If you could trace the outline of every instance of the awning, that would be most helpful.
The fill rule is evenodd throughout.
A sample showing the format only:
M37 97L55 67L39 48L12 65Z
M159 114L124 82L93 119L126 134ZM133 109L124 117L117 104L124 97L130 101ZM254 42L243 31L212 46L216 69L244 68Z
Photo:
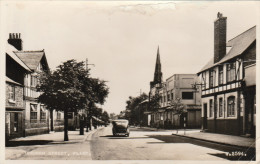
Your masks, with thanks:
M186 109L201 109L201 105L188 105L187 104Z
M36 109L34 104L30 104L31 113L32 112L37 112L37 109Z
M40 108L42 112L45 112L45 108L42 104L40 107Z

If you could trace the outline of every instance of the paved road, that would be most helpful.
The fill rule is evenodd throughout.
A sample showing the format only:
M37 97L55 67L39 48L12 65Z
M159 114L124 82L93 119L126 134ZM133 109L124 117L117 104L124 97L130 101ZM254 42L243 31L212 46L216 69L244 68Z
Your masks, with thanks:
M93 134L90 141L91 149L92 159L97 160L226 160L225 155L230 148L224 146L212 144L200 141L195 141L191 142L189 139L175 136L171 135L172 132L141 131L135 128L131 128L130 137L113 137L111 127L108 127Z
M77 132L70 134L70 141L65 143L62 141L55 141L47 135L41 135L32 137L26 141L22 141L23 145L6 148L11 152L13 150L26 152L21 156L15 157L15 155L9 157L10 159L27 160L34 160L45 159L50 160L54 159L73 160L148 160L234 160L243 159L238 156L230 157L226 155L228 152L243 151L233 147L206 142L172 135L172 131L155 131L137 128L130 128L130 137L123 137L125 136L115 137L112 136L112 127L108 127L104 128L101 128L95 131L88 132L88 135L83 136L79 136ZM41 141L44 143L39 143L40 136L43 140L43 136L44 136L50 140ZM30 139L36 139L37 143L28 144L27 142L35 142ZM62 139L62 133L57 133L60 139ZM57 135L53 135L53 137L57 137Z

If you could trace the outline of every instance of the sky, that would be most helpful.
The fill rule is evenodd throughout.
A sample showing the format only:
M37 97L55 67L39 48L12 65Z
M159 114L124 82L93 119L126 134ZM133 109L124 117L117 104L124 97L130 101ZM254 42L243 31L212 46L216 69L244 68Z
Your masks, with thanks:
M257 20L259 13L259 2L245 2L219 1L209 2L205 1L201 2L170 2L164 1L158 2L154 1L122 2L117 1L113 2L65 1L61 2L55 1L35 1L31 2L25 1L2 2L1 7L1 35L6 44L9 33L21 33L24 50L45 50L48 63L51 70L55 70L58 65L70 59L75 59L78 61L84 61L88 59L91 68L91 76L93 77L108 81L107 84L110 89L110 93L105 104L101 107L109 113L118 113L125 109L127 99L131 96L137 96L142 92L148 93L150 88L149 83L153 80L156 58L157 49L159 45L163 77L163 81L174 74L180 74L184 73L193 74L197 73L213 56L214 49L213 48L214 44L213 40L214 28L213 24L217 17L217 13L220 12L227 17L227 41L248 29L257 24Z

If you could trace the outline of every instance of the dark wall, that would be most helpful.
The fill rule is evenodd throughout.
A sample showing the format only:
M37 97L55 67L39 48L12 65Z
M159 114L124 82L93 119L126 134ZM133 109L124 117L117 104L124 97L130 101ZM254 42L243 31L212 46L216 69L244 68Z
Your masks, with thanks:
M8 55L6 53L6 76L15 81L16 82L17 82L23 85L24 83L24 75L26 72L27 71L16 62Z
M240 118L241 122L239 126L239 120L237 119L218 119L214 121L215 120L209 120L207 121L208 127L208 132L218 133L225 134L234 135L238 135L242 134L242 117Z
M244 67L252 64L256 63L256 42L255 42L243 53L245 54L243 60L248 62L244 62L243 65L244 63Z

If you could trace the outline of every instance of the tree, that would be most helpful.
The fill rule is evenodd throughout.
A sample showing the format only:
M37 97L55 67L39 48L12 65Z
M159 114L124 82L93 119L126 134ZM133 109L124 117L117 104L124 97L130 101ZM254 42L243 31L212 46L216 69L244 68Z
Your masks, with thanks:
M105 123L106 125L109 121L109 116L107 112L108 111L104 111L101 116L101 118Z
M48 109L52 110L54 109L58 111L64 111L64 141L69 141L68 134L68 112L76 112L81 109L86 109L89 102L98 103L104 103L106 98L108 94L108 87L106 86L104 81L97 79L90 78L89 70L84 69L84 62L77 62L74 60L69 60L58 66L56 70L52 72L48 73L42 73L39 79L39 83L37 86L37 91L42 92L38 99L38 101L46 105Z
M170 102L168 108L169 109L175 112L175 114L181 115L187 112L186 105L182 103L180 98L176 98L176 99Z
M156 93L156 94L150 97L149 106L148 107L150 111L156 111L160 108L160 104L159 101L160 103L160 98L159 94Z
M168 108L170 110L174 111L175 115L178 115L178 120L180 120L180 116L185 114L187 113L187 109L186 105L181 102L181 98L176 98L176 99L170 102Z
M129 120L130 124L135 124L139 123L140 125L141 116L142 112L140 108L139 107L140 103L148 98L148 95L144 93L139 96L135 97L130 96L129 98L130 99L126 101L126 111L131 111L129 112L131 113L126 116L130 117Z

